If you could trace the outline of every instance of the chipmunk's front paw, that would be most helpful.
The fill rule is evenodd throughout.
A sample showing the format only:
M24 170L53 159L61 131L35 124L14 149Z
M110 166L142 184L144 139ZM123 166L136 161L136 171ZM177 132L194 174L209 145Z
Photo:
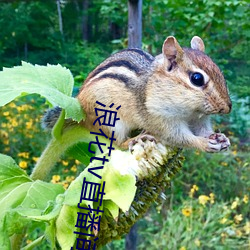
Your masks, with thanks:
M210 152L218 152L227 150L230 146L230 142L229 140L224 134L220 133L213 133L215 134L211 134L208 139L208 147L207 151Z
M145 142L148 140L153 142L157 142L156 141L155 137L152 136L148 134L143 134L139 135L134 138L129 142L128 147L129 145L129 149L132 153L133 149L132 149L134 145L138 143L143 147L144 147Z

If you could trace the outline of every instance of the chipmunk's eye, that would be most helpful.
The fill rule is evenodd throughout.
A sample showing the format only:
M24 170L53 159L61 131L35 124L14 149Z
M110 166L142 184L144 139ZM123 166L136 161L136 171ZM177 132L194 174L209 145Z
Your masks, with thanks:
M190 79L192 83L196 86L200 87L204 85L204 78L202 74L198 72L194 72L196 73L191 73L190 75Z

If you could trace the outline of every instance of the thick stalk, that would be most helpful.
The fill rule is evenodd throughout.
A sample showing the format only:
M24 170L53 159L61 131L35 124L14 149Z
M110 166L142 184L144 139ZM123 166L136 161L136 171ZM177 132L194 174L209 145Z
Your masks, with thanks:
M34 180L40 179L41 180L46 180L46 179L49 175L49 174L61 156L67 149L73 145L78 142L85 142L87 143L91 141L91 138L93 141L93 136L91 136L90 131L85 128L81 126L77 126L71 127L69 128L64 130L63 133L60 138L52 138L51 140L42 154L33 170L33 171L30 177Z

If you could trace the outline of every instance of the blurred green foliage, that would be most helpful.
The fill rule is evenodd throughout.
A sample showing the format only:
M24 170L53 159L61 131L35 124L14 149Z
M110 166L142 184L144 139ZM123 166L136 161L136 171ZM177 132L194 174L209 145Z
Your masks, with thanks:
M22 60L37 64L58 63L68 66L76 77L78 84L82 82L90 71L112 52L127 46L127 1L95 0L88 1L78 0L72 1L61 1L61 15L63 26L63 34L59 28L59 15L57 9L56 1L2 1L0 8L0 67L17 65ZM249 2L232 0L228 1L205 0L199 1L192 1L182 0L178 1L168 0L143 0L143 48L154 54L160 53L163 41L169 35L176 36L181 45L188 46L192 36L198 35L204 39L207 53L217 62L224 72L232 94L245 97L250 93L249 57L250 49L250 24L248 20L250 12ZM83 7L83 2L88 2L87 7ZM86 32L87 37L83 37Z
M249 146L250 115L249 111L250 103L250 75L249 71L250 57L250 6L249 1L226 0L222 1L210 0L192 1L182 0L178 1L168 0L143 0L143 48L154 55L160 53L163 40L170 35L174 35L182 46L188 46L192 36L197 35L203 38L208 55L214 59L225 74L233 101L233 110L229 116L216 116L214 126L229 135L232 146L231 151L220 154L206 154L194 151L186 151L186 160L182 171L173 183L172 189L166 191L167 201L162 205L154 206L139 224L139 249L247 249L247 238L250 234L249 215L249 202L246 197L250 190L249 175L250 169ZM111 53L127 47L127 2L123 0L91 0L84 10L82 0L61 1L63 33L59 30L59 17L55 1L0 1L0 67L7 67L20 64L21 60L43 65L60 63L71 70L79 87L90 71ZM30 172L30 168L37 160L48 138L40 128L39 120L47 106L36 96L30 98L28 104L22 99L1 109L0 139L0 152L12 155L22 168ZM83 167L77 162L66 158L59 163L50 180L55 183L62 183L66 189L69 184L81 171ZM119 241L109 245L106 249L122 249L125 241ZM205 205L201 205L198 198L202 195L210 198ZM200 187L191 198L190 194L194 184ZM215 194L215 202L211 203L210 193ZM34 230L33 241L39 233ZM83 32L89 35L84 39ZM88 24L84 31L84 22ZM168 248L161 248L169 243ZM242 214L242 219L236 216Z

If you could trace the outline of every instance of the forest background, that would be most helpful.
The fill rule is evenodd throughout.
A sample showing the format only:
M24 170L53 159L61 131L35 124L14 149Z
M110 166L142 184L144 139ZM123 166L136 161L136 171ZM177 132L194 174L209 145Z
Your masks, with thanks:
M193 1L143 0L143 14L142 45L143 49L154 55L161 53L161 46L167 36L174 35L182 46L188 47L192 37L197 34L204 40L207 54L219 65L225 75L233 102L233 110L230 115L214 118L215 129L219 129L229 136L232 144L230 151L219 154L207 154L192 150L183 152L186 157L183 169L173 182L171 189L166 190L166 201L153 206L138 224L138 239L136 245L138 249L248 249L250 242L249 202L250 181L249 174L250 170L249 141L250 115L249 111L250 101L250 75L249 71L250 55L250 1L219 1L211 0ZM97 0L27 1L14 0L12 1L0 1L0 68L20 65L22 60L35 64L60 64L69 68L74 76L77 90L91 70L112 53L127 47L128 1ZM12 155L22 168L30 174L30 166L37 160L49 137L41 128L40 119L47 106L38 96L30 96L27 103L27 97L0 109L0 153ZM61 183L66 188L69 184L82 170L84 166L65 157L58 165L57 169L50 178L52 182ZM125 249L125 239L106 246L107 249ZM40 234L39 229L35 229L26 240L31 242Z

